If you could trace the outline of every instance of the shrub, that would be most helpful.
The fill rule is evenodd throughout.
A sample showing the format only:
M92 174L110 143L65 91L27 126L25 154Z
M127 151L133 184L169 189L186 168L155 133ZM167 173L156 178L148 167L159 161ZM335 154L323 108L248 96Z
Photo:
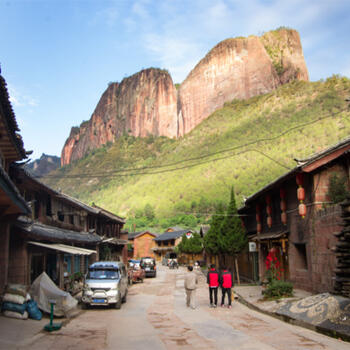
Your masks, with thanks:
M346 176L339 176L335 173L334 173L329 177L329 182L327 196L333 204L339 203L346 199L346 198L349 194L349 192L347 189L347 180Z
M292 283L284 281L278 280L274 280L269 284L264 292L264 293L265 298L274 298L289 297L293 296L293 287Z

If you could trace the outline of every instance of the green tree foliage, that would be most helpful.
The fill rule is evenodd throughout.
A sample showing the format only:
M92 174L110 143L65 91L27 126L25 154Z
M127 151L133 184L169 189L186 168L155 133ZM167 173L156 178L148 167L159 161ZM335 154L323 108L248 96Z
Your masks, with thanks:
M183 235L182 238L181 242L179 243L178 248L179 252L183 253L192 254L199 254L203 249L203 242L201 236L197 233L193 233L191 238L187 238L186 234Z
M222 222L224 217L224 206L222 202L219 202L216 208L215 214L212 217L210 225L210 229L204 237L204 245L205 249L209 254L214 255L218 255L219 253L219 243L218 238L221 231Z
M339 203L346 199L346 198L349 194L349 192L347 189L347 180L346 176L339 176L335 173L334 173L329 177L329 182L327 196L334 204Z
M223 254L228 254L237 255L243 250L247 243L247 238L245 234L244 230L242 226L241 220L238 215L235 199L233 187L231 189L231 195L230 202L228 207L227 214L224 219L221 226L220 231L219 240L218 238L220 252Z
M144 208L144 214L148 220L153 220L155 217L155 212L153 207L148 203L147 203Z

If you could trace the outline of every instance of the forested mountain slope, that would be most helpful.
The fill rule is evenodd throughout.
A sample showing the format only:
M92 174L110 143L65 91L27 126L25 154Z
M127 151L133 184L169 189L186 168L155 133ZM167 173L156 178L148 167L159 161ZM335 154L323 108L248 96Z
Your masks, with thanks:
M185 213L195 220L204 220L212 211L218 201L228 201L230 186L234 185L238 206L242 203L243 198L250 195L296 165L294 158L304 158L337 142L350 135L350 110L345 99L350 97L350 79L335 76L324 82L311 82L297 81L281 86L273 92L242 101L234 100L215 112L185 136L176 140L163 137L155 137L137 138L126 135L120 138L116 142L94 151L82 159L60 169L44 179L46 183L88 203L92 202L120 215L141 217L145 215L145 206L156 214L156 224L168 225L167 219ZM152 213L148 223L143 222L144 226L152 225Z

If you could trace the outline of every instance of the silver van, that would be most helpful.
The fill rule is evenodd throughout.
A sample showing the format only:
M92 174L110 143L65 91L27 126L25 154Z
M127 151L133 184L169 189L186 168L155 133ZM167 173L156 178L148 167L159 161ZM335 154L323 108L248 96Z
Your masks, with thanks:
M85 278L82 299L82 306L86 307L89 305L104 305L115 304L115 309L120 309L122 302L126 302L128 290L128 278L126 268L122 262L106 261L94 262L88 269L88 272Z

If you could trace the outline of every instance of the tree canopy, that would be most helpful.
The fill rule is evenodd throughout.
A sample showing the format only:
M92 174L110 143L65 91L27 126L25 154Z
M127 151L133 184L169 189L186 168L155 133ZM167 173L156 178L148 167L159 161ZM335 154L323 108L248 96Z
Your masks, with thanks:
M232 186L231 191L231 196L229 205L227 211L227 213L222 222L220 229L220 233L218 238L218 242L220 253L224 254L228 254L237 255L243 250L247 243L247 238L245 234L244 230L242 226L241 219L239 218L235 200L234 191Z

